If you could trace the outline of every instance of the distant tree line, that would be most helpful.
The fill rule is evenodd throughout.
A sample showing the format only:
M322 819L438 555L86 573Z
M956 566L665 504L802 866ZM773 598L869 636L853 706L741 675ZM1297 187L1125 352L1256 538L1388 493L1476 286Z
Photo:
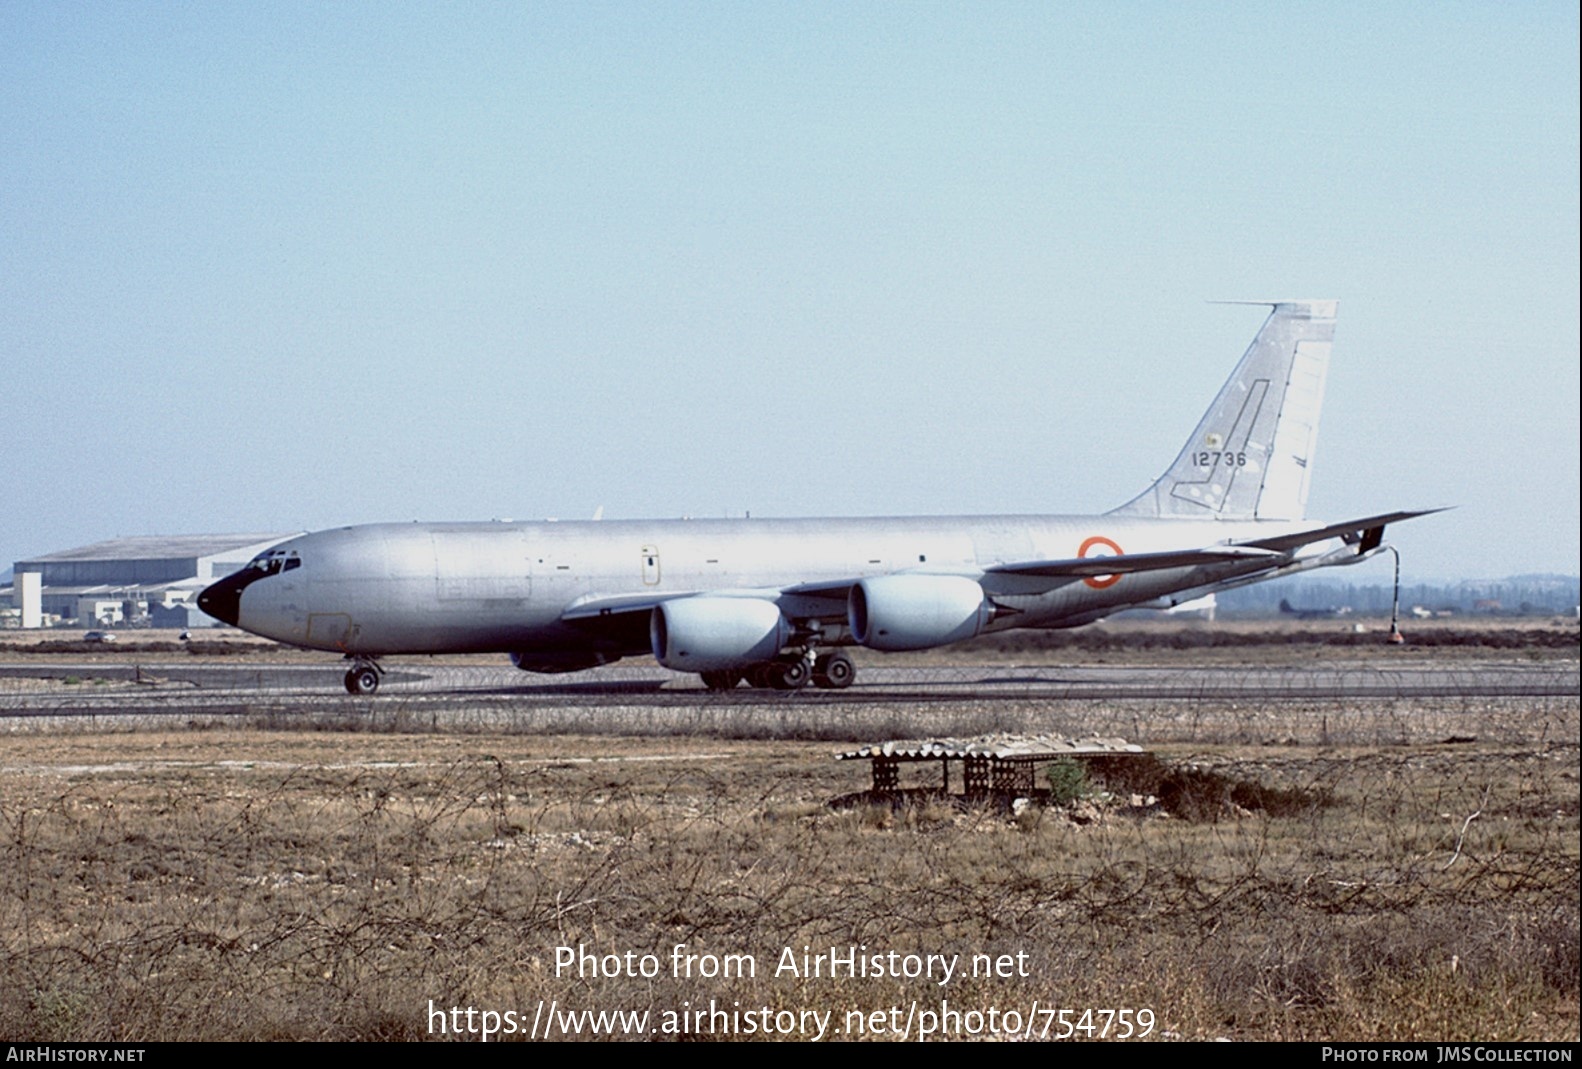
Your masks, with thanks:
M1582 601L1582 579L1574 576L1535 575L1492 580L1402 583L1400 601L1403 616L1415 607L1439 614L1497 616L1575 616ZM1221 614L1250 616L1279 615L1282 599L1300 610L1348 609L1353 613L1368 615L1389 614L1393 587L1390 582L1348 583L1332 579L1294 578L1232 590L1218 595L1217 604Z

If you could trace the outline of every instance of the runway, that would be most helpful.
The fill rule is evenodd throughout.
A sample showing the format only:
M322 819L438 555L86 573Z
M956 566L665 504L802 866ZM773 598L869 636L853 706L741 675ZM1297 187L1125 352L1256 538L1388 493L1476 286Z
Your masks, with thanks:
M1450 665L1341 663L1291 667L1207 666L863 666L857 684L845 690L771 691L742 687L724 694L705 691L696 677L649 666L620 666L556 676L527 674L508 666L392 664L377 695L355 698L344 693L339 665L245 665L205 663L0 665L0 717L106 717L141 714L247 715L272 712L354 712L567 707L816 707L820 705L927 704L1005 700L1076 703L1129 699L1277 702L1358 699L1567 698L1581 693L1578 664L1489 661Z

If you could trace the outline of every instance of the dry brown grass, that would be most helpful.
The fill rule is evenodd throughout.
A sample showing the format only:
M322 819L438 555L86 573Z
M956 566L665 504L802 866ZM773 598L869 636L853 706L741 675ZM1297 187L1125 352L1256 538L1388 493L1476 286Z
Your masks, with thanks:
M771 740L310 732L255 729L11 736L0 780L0 1033L33 1040L402 1039L428 1036L428 1003L532 1014L540 999L567 1008L653 1010L718 1003L835 1011L949 1003L956 1008L1148 1007L1159 1017L1154 1036L1302 1039L1576 1039L1578 1035L1578 753L1573 708L1569 738L1508 738L1471 745L1241 745L1232 734L1162 748L1161 769L1211 787L1189 820L1148 807L1109 806L1089 825L1056 811L963 810L936 802L832 811L825 801L863 786L864 768L832 762L829 744ZM774 977L781 949L855 945L882 952L1026 954L1028 976L951 982ZM555 947L582 943L602 953L654 952L667 966L657 979L556 976ZM760 967L754 979L675 979L668 955L681 942L694 952L754 954Z

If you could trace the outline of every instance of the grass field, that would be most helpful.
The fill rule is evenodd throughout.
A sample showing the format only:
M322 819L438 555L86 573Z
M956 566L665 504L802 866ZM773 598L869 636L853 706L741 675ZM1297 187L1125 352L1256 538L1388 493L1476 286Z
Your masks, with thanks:
M964 805L918 789L898 804L828 804L867 787L866 765L831 760L849 742L873 742L874 719L820 723L816 741L787 737L766 711L711 717L705 732L633 731L630 711L587 710L577 735L438 731L389 717L373 730L343 718L274 718L171 730L125 730L104 722L7 735L0 777L0 1036L30 1040L351 1039L490 1038L918 1038L1134 1037L1151 1039L1578 1040L1579 723L1577 698L1271 703L1138 701L1081 707L1154 751L1088 784L1069 806ZM982 727L984 709L928 709L930 732ZM907 773L914 788L938 781L931 769ZM1074 711L1050 707L1047 721L1067 723Z

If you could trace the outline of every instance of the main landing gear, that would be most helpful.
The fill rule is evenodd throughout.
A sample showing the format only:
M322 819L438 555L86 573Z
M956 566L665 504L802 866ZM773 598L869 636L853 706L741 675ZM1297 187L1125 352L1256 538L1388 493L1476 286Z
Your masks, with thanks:
M813 682L815 686L825 689L844 689L852 685L855 679L856 669L850 657L843 653L819 655L815 661L813 669Z
M753 689L799 690L811 683L819 689L845 689L855 681L855 665L846 654L838 652L813 656L809 654L792 654L766 662L759 662L741 670L733 669L703 672L700 677L709 691L728 691L736 688L744 678Z
M378 688L382 677L383 671L372 658L362 657L354 657L352 667L348 669L344 677L344 686L348 693L357 696L371 696Z

